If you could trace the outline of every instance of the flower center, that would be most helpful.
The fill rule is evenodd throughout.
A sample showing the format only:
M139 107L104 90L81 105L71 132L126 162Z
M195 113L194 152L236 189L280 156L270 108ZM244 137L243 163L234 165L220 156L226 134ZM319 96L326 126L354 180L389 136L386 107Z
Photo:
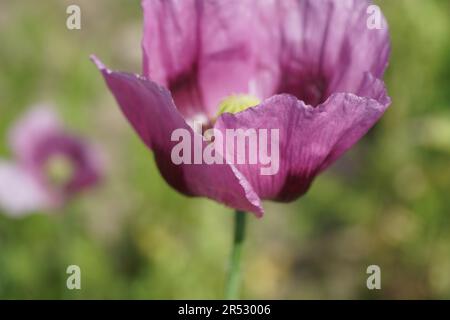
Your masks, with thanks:
M212 142L212 130L208 130L214 128L214 124L219 116L224 113L237 113L260 104L260 100L254 96L250 95L238 94L240 95L232 95L222 100L223 101L219 104L218 111L214 117L210 119L200 116L190 118L187 122L190 127L196 132L204 136L207 142Z
M65 156L61 154L57 154L49 157L45 165L44 169L48 179L51 184L58 186L62 186L66 184L71 178L74 172L74 168L72 162Z
M257 106L260 102L259 99L251 95L245 95L241 94L239 95L232 95L226 98L221 102L219 106L219 110L217 116L221 115L223 113L237 113L245 110L251 107Z

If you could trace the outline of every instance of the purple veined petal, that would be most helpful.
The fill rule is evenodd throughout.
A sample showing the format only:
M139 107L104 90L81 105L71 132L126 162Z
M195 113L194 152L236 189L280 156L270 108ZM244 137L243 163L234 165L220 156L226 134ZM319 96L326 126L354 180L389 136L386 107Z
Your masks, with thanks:
M276 0L225 0L209 1L187 0L183 1L171 0L142 0L144 14L144 32L142 41L143 53L143 74L150 79L168 88L172 94L175 104L186 119L203 113L211 119L216 113L218 104L230 94L251 94L263 99L272 95L277 85L279 74L278 59L280 41L276 40L278 35Z
M53 206L56 199L54 199L48 194L46 189L40 184L36 180L33 175L21 166L8 162L0 160L0 210L12 216L21 216L31 212L39 210Z
M387 65L390 52L390 42L388 28L385 18L381 15L381 29L369 29L367 23L370 16L366 9L373 3L367 0L289 0L278 2L278 11L281 17L282 42L281 61L282 76L277 93L288 93L294 95L308 104L315 106L323 102L335 92L346 92L360 95L357 91L367 71L377 78L381 78Z
M363 136L377 121L385 111L389 103L382 83L377 83L379 91L371 94L380 98L379 101L369 98L361 97L348 93L333 94L327 101L315 108L304 103L291 95L278 95L266 100L260 105L235 114L225 113L218 118L215 127L226 136L225 129L256 129L279 130L279 171L273 175L261 175L261 163L251 165L247 164L236 164L237 169L245 176L261 199L266 199L278 201L290 201L296 199L307 191L315 176L327 167ZM273 144L267 148L272 150Z
M368 131L379 119L384 113L391 103L391 98L387 95L387 91L383 81L376 78L369 73L365 73L362 81L357 91L359 95L357 98L371 102L376 101L378 104L381 112L377 114L378 118L375 117L367 119L368 122L362 122L359 124L362 128L354 128L353 130L349 130L346 135L344 135L339 140L322 165L320 171L324 170L336 160L366 133L363 131L357 131L365 129ZM339 103L338 97L344 97L344 94L335 94L334 96L323 104L322 108L327 108L327 106L333 103Z
M126 73L115 72L108 69L96 58L92 57L103 76L109 88L115 97L123 113L146 145L153 150L157 165L165 180L178 191L189 196L204 196L237 209L253 212L258 216L262 216L263 212L259 197L253 190L247 180L232 166L225 164L185 164L175 165L171 158L171 152L177 142L171 141L171 135L177 129L186 129L192 137L197 135L185 121L175 106L169 91L153 82L142 77ZM203 147L207 143L203 142Z

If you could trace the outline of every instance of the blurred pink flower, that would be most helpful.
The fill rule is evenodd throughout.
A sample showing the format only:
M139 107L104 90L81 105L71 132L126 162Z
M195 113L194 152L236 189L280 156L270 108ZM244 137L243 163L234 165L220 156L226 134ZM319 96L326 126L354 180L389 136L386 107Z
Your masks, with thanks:
M10 132L10 143L14 157L13 161L0 160L0 209L11 215L21 215L39 210L54 209L60 207L73 195L84 189L97 183L101 175L101 171L98 151L89 145L83 140L66 132L60 123L56 115L49 107L39 106L34 108L15 124Z
M111 71L93 57L124 114L145 143L154 153L158 167L168 183L183 194L207 197L237 209L252 212L261 217L264 212L260 200L290 201L296 199L308 190L313 179L330 165L363 136L381 117L390 103L382 78L388 62L390 43L386 21L381 16L383 29L369 29L367 25L369 1L363 0L182 0L143 0L142 4L144 12L143 55L143 76ZM171 141L171 133L180 127L193 131L188 124L194 119L204 119L205 125L221 131L228 129L280 129L280 170L276 175L264 176L259 174L259 165L240 164L176 165L171 161L171 151L176 142ZM226 98L236 94L251 95L264 102L235 114L223 113L216 118L219 104Z

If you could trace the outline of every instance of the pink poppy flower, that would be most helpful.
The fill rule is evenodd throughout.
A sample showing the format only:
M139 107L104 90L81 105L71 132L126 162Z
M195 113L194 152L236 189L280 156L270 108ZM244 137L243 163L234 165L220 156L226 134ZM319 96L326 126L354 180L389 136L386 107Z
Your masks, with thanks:
M174 1L144 0L142 4L144 12L143 55L143 76L109 70L97 58L93 58L126 117L144 142L153 151L158 167L166 181L184 195L207 197L239 210L254 212L258 217L263 215L262 200L287 201L295 200L306 192L317 175L328 167L363 136L381 117L390 103L382 78L388 62L390 43L386 20L381 16L383 29L370 29L367 24L369 0L266 0L203 0ZM279 171L273 175L260 175L260 164L174 164L171 160L171 151L177 143L170 140L173 130L184 128L196 136L189 124L195 119L202 119L204 125L222 132L228 129L279 129ZM216 114L222 102L232 95L250 95L262 102L236 113ZM204 147L211 142L203 140Z
M56 115L48 107L40 106L34 108L15 124L10 132L9 138L14 157L14 161L0 160L0 209L11 215L21 215L40 210L54 209L60 207L75 194L95 184L99 181L101 174L100 164L98 151L78 137L66 132Z

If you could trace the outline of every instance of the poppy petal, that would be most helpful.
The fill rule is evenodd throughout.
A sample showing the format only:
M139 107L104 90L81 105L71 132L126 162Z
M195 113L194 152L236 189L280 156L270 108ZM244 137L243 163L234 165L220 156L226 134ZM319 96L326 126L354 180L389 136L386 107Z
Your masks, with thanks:
M350 93L340 93L332 95L326 102L315 108L306 104L291 95L278 95L268 99L260 105L235 114L226 113L221 115L216 122L215 128L219 130L226 136L226 129L266 129L269 134L274 129L278 130L278 140L274 141L267 139L267 149L273 153L275 147L279 149L278 164L273 164L278 170L274 175L263 175L261 170L264 166L260 161L256 164L236 164L237 169L245 176L261 199L267 199L279 201L287 201L294 200L306 192L315 176L331 164L355 143L373 126L386 110L390 100L381 92L376 93L381 97L380 102L372 98L360 97ZM378 90L384 90L384 86L380 86Z
M282 49L280 57L281 62L282 76L277 93L291 93L306 103L315 106L323 102L335 92L347 92L356 94L366 72L373 74L377 78L381 78L387 66L390 50L389 30L386 20L378 7L372 6L371 0L347 0L343 1L323 0L288 0L279 2L278 11L281 18ZM372 19L378 20L378 25L372 26Z
M0 161L0 208L10 215L13 216L19 216L51 206L52 201L45 188L42 187L30 173L20 166L9 162Z
M277 84L279 68L276 62L278 54L277 28L272 27L276 16L275 5L276 1L244 0L206 1L186 0L182 1L168 0L143 0L142 4L144 12L144 32L142 41L143 53L143 74L150 79L168 88L172 94L177 107L186 118L192 117L199 113L212 117L216 114L218 106L222 99L232 94L251 94L261 99L271 96Z

